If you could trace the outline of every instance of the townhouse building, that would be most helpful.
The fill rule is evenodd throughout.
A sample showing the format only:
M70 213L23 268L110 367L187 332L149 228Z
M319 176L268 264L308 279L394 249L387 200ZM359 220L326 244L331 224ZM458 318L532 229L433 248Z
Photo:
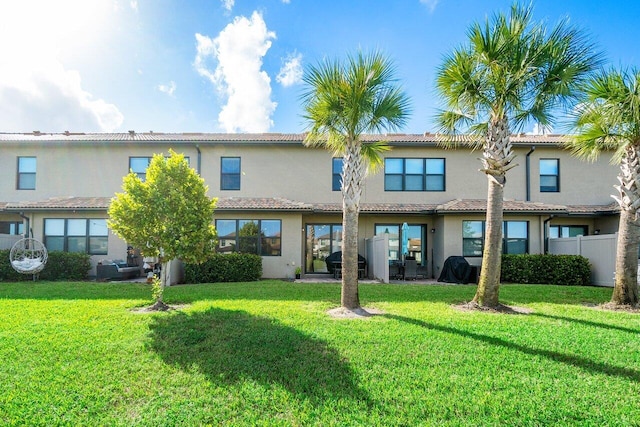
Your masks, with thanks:
M264 278L292 277L296 267L301 266L304 274L326 274L325 258L342 247L340 174L342 161L323 149L304 147L302 134L272 134L140 133L132 132L115 134L51 133L0 134L0 234L27 234L41 240L49 250L80 251L90 253L95 276L95 265L102 260L125 258L127 244L109 231L106 221L110 199L121 190L123 177L131 170L143 178L152 155L173 150L182 154L207 183L209 196L219 199L213 220L218 232L218 249L223 252L242 250L262 255ZM390 134L374 138L386 140L393 149L385 153L384 168L367 179L362 196L359 229L359 251L366 257L365 240L384 233L389 235L389 260L401 259L400 241L406 237L409 251L430 276L437 278L447 257L462 254L473 266L481 263L486 207L487 179L479 170L481 153L465 147L442 149L435 135ZM618 167L610 164L607 155L592 163L573 158L562 146L563 135L513 135L518 166L508 173L504 207L504 252L509 253L544 253L547 238L616 232L619 213L612 199Z

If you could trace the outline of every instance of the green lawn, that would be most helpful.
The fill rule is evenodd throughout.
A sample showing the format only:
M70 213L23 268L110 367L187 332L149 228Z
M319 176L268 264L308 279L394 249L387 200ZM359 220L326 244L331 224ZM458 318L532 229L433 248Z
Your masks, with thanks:
M150 287L142 284L64 283L0 283L0 425L270 425L404 426L427 425L640 425L640 315L597 310L588 305L610 299L611 289L544 286L504 285L500 290L503 303L529 308L533 314L512 315L456 311L450 304L471 300L474 286L359 285L362 304L388 313L363 320L331 319L325 312L339 303L339 285L265 281L257 283L174 286L164 294L168 304L189 304L178 312L143 314L130 310L150 303Z

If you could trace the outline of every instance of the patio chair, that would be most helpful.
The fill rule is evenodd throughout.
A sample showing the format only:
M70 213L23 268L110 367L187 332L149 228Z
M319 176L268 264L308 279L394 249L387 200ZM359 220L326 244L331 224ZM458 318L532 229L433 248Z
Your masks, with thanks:
M389 264L389 278L392 279L397 279L400 275L400 268L397 264L393 263L391 264Z
M407 260L405 261L404 270L404 280L416 280L417 278L417 264L416 260Z
M427 276L427 268L425 267L426 266L418 265L416 274L417 278L420 278L425 279Z

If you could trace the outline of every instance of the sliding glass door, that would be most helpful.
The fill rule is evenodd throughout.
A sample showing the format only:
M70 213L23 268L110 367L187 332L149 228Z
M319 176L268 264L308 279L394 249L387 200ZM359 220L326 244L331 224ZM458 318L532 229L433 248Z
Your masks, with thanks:
M328 272L325 260L328 256L334 252L342 250L342 228L341 224L307 224L305 232L306 252L305 259L305 273L326 273Z

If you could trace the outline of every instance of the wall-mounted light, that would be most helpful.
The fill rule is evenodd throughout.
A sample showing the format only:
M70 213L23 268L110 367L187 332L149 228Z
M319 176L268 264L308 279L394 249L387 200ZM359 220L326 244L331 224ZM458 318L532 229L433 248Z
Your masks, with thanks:
M431 233L435 233L436 231L435 227L434 229L433 227L431 230Z
M600 229L595 229L594 232L595 235L599 235L600 233Z

